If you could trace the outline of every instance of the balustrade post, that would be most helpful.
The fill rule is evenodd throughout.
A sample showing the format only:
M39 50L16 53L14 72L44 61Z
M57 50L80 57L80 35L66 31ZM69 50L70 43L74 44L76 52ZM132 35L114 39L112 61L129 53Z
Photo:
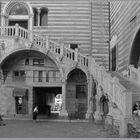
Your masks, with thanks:
M1 31L1 36L5 36L5 30L4 26L2 26Z
M45 46L49 51L49 38L47 34L46 36L46 46Z
M34 41L33 34L33 33L30 29L29 36L29 41L32 42Z
M15 24L15 37L19 37L19 25L17 24Z
M78 49L75 49L75 53L74 51L75 57L75 61L78 62Z
M60 53L63 57L64 53L64 44L63 43L59 44L61 45L60 48Z

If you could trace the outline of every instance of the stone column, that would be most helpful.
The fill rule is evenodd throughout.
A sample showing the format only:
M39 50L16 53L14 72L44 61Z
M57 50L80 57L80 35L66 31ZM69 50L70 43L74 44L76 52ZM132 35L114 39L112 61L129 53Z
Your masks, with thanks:
M37 14L38 18L37 19L38 23L37 26L40 26L40 19L41 21L40 16L41 11L40 8L37 8Z
M32 31L33 25L33 15L29 15L29 18L28 29L30 32L30 36L28 38L32 43L33 41L33 35Z
M6 26L6 22L7 16L2 13L1 16L1 26Z
M102 89L100 85L98 85L97 88L96 102L96 108L95 117L94 115L95 120L102 120L102 110L100 102L100 99L103 93Z
M92 83L93 85L92 75L90 75L88 81L87 79L88 89L88 107L86 115L86 119L89 119L92 113L93 113L92 106L90 100L92 96Z
M68 118L66 117L68 117L68 113L66 109L66 87L67 83L66 79L63 79L62 82L62 110L60 112L60 116Z
M31 115L32 115L32 110L33 112L32 108L33 110L33 87L30 87L28 90L28 114Z
M132 122L133 121L132 116L121 116L120 120L121 119L120 121L120 125L119 134L121 138L126 138L128 135L128 122Z

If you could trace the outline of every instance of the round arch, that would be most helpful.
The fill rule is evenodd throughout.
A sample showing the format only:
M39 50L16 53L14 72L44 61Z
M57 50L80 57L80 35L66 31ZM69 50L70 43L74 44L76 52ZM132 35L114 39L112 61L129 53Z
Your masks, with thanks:
M76 67L77 68L75 68L69 72L68 77L67 75L66 96L66 109L68 113L69 116L70 114L70 117L82 119L84 119L86 118L86 114L88 109L88 81L86 73L82 70ZM73 103L74 101L74 105ZM72 103L72 107L71 105Z
M2 66L7 59L14 54L24 51L32 51L40 53L44 55L45 57L46 55L55 63L59 70L62 78L63 76L64 78L63 70L61 65L59 61L58 63L58 60L52 55L53 54L49 52L47 55L44 51L41 51L36 49L32 49L32 50L20 48L21 49L17 49L11 52L2 58L0 62L0 67L2 67Z
M78 66L74 66L66 70L65 74L66 80L70 72L74 70L75 69L79 69L84 72L87 78L88 81L89 77L89 71L83 68L83 67Z
M128 60L128 65L133 65L132 63L132 59L131 61L133 53L131 52L134 52L134 41L136 44L136 40L139 38L136 39L136 36L138 36L140 32L140 24L137 24L136 28L134 29L134 33L132 35L131 41L129 47L129 49L130 47L128 56L129 62Z
M2 11L2 16L1 20L2 26L6 26L11 25L13 26L17 23L21 26L27 29L32 30L33 18L33 10L29 3L27 2L15 0L13 0L4 5L4 7ZM22 5L27 11L28 13L28 15L21 15L24 17L21 17L25 20L21 20L21 18L17 15L10 15L9 17L9 13L12 8L17 5L18 4ZM9 19L12 18L12 20ZM10 20L10 24L9 22Z
M134 65L134 67L136 67L140 66L140 62L139 58L140 54L140 46L139 48L140 40L140 30L139 28L135 34L134 34L131 46L129 59L129 63L130 65Z
M2 13L3 15L8 16L10 11L14 5L15 6L17 4L21 4L28 10L28 14L31 15L33 15L33 11L32 8L28 2L26 2L15 0L13 0L9 2L4 6Z

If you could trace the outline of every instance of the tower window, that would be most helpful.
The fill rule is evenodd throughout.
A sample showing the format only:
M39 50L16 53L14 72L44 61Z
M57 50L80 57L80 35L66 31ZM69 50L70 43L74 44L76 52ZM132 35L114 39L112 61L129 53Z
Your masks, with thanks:
M78 44L75 44L71 43L70 46L70 48L74 50L77 49L78 49Z

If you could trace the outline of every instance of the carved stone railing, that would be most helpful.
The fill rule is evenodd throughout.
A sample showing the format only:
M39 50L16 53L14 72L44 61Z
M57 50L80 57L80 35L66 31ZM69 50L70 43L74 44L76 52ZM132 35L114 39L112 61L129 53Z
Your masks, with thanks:
M132 114L128 111L126 111L128 106L129 108L130 106L127 101L128 100L131 98L125 91L127 90L122 86L117 78L112 78L110 74L106 72L106 70L102 67L97 64L94 59L86 56L82 54L77 50L75 50L68 48L65 44L61 43L51 40L47 37L42 37L41 35L37 34L34 33L16 25L17 26L14 26L0 27L0 36L6 36L19 38L27 41L31 43L33 43L33 47L42 47L47 49L51 52L55 54L60 55L72 61L74 61L83 66L89 69L90 72L107 93L109 96L112 102L114 102L118 107L124 115L128 115L129 113Z
M9 37L7 36L12 37L16 36L15 35L16 30L15 32L16 29L15 28L17 27L13 26L9 26L7 27L0 27L0 34L1 38L3 36Z
M132 98L131 94L129 94L127 93L127 89L122 85L120 83L118 78L116 77L111 77L111 74L106 72L106 70L102 67L97 64L93 58L91 58L90 63L91 66L90 70L94 77L103 88L103 89L108 95L110 99L113 104L115 103L118 108L121 112L123 116L127 116L132 115L132 110L131 112L132 107L131 102Z
M131 81L132 80L134 82L135 82L139 83L140 81L140 67L136 68L132 65L129 66L130 76L129 75Z

